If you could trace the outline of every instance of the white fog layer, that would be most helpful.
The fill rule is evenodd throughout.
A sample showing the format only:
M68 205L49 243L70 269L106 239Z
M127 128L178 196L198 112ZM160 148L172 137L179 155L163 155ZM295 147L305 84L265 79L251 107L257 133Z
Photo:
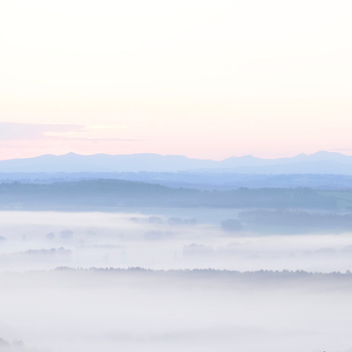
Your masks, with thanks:
M247 284L228 277L225 282L203 272L202 277L185 278L181 275L170 280L158 274L151 278L144 278L144 274L104 272L64 272L0 275L8 287L0 291L2 302L6 302L1 308L1 330L9 340L19 336L32 346L40 346L40 351L115 351L120 348L125 351L191 351L198 350L251 351L255 350L270 351L310 351L328 349L334 351L351 348L349 320L352 313L350 290L352 286L352 277L337 286L333 278L326 278L323 283L310 284L296 279L277 286L280 279L264 281L259 286L249 279Z
M238 211L201 209L155 210L139 212L102 213L38 212L4 211L0 213L0 261L1 265L0 350L13 351L63 352L78 351L234 351L347 351L352 350L350 331L352 275L349 270L352 266L352 238L349 233L293 233L285 235L253 232L247 230L227 231L228 217L237 218Z
M339 271L344 272L352 268L352 238L349 233L305 234L261 234L247 231L227 232L222 230L220 223L221 213L218 209L213 218L209 213L207 219L200 221L194 217L202 210L184 210L176 216L154 215L138 213L66 213L44 212L0 212L0 256L1 270L17 270L52 269L62 266L86 268L97 267L117 267L121 268L136 267L155 269L183 269L206 268L246 271L261 270L299 270L324 272ZM229 216L230 210L225 210L223 217Z

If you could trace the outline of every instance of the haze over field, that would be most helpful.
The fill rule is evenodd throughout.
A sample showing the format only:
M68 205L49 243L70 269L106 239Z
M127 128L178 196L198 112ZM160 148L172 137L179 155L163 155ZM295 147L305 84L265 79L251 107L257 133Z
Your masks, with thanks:
M155 272L87 271L57 271L52 273L0 274L2 282L6 283L6 288L2 290L1 298L7 300L1 312L6 324L2 324L2 330L11 338L19 335L26 339L28 345L40 344L38 351L116 351L117 347L127 351L190 351L198 350L211 351L215 349L248 351L257 350L269 351L329 350L349 351L351 347L349 322L351 314L351 276L336 278L329 276L319 278L311 277L301 279L296 276L268 277L264 274L255 278L243 276L239 279L226 274L219 278L213 273L168 274Z
M219 348L226 351L260 349L264 351L283 350L292 351L339 350L347 351L352 347L349 339L350 295L352 285L351 264L352 238L349 233L273 235L265 235L246 231L228 232L218 219L229 215L229 211L208 217L204 221L138 213L65 213L43 212L0 212L0 258L1 300L6 303L0 307L0 328L5 341L24 340L26 351L115 351L117 347L129 351L137 351L142 348L148 351L213 350ZM191 216L203 211L188 209L185 213ZM335 272L335 274L309 274L309 272ZM4 350L18 350L15 343ZM169 211L175 215L183 215L174 209Z
M61 266L67 266L75 268L106 267L124 268L137 267L156 269L187 269L208 268L246 271L259 270L299 270L325 272L339 271L344 272L350 269L352 264L352 239L347 232L335 231L321 233L317 230L303 232L301 228L290 234L281 235L277 233L258 231L244 227L240 230L232 231L223 224L229 216L236 217L235 210L223 210L218 212L187 208L183 210L171 209L165 215L165 209L159 209L164 215L157 215L158 208L142 213L72 213L50 212L0 212L1 217L0 226L1 271L13 270L20 271L39 269L54 269ZM203 215L199 220L194 217L198 215Z

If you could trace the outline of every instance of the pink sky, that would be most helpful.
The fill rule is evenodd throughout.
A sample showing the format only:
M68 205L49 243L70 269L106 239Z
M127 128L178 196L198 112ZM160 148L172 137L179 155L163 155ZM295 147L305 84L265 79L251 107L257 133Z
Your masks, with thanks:
M143 153L182 154L190 157L220 159L248 154L271 158L327 150L352 154L352 78L351 5L348 0L335 3L311 0L288 2L275 0L225 1L182 0L175 2L157 0L132 2L67 0L56 2L37 0L29 1L1 2L0 20L1 44L0 67L0 159L35 156L47 153L63 154L71 151L84 154L104 153L117 154Z

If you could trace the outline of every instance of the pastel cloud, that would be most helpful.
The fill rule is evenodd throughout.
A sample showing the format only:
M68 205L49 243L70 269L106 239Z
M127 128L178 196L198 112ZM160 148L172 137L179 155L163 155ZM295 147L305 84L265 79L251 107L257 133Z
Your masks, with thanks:
M126 135L125 126L116 124L47 124L0 122L0 160L36 156L46 153L53 154L64 154L72 151L82 154L109 153L107 154L130 153L132 144L138 148L142 147L140 145L145 143L145 140L133 138L133 136Z
M31 141L61 139L68 140L72 140L109 141L131 141L131 139L117 138L112 135L115 133L126 126L112 125L93 125L71 124L36 124L22 123L0 122L0 141ZM100 133L108 130L109 133Z
M83 125L73 124L36 124L22 123L0 122L0 140L16 141L25 140L36 140L45 139L51 133L55 134L60 135L67 133L77 132L81 132L85 129Z

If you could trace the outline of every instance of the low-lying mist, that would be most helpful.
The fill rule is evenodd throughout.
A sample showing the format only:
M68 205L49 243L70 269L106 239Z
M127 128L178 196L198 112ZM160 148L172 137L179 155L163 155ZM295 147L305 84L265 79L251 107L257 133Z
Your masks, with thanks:
M270 273L240 274L219 271L161 272L134 270L66 270L44 272L10 273L0 274L3 287L1 291L0 328L5 339L10 340L21 338L25 342L25 346L36 347L38 351L171 351L248 351L259 350L267 352L276 351L346 351L351 347L349 322L352 311L351 299L352 275L310 275L302 273Z
M143 214L139 213L66 213L44 212L0 212L0 256L1 270L14 270L53 269L59 266L64 266L88 268L93 267L139 267L155 269L177 269L208 268L238 270L300 270L325 272L350 270L352 263L352 236L348 233L315 234L265 235L242 230L226 231L219 221L199 221L191 214L187 217Z
M154 209L144 212L97 213L29 212L0 212L0 351L66 352L87 351L220 351L309 351L351 351L350 329L352 276L352 237L350 233L305 234L273 235L248 231L240 226L233 210L186 210L177 212Z

